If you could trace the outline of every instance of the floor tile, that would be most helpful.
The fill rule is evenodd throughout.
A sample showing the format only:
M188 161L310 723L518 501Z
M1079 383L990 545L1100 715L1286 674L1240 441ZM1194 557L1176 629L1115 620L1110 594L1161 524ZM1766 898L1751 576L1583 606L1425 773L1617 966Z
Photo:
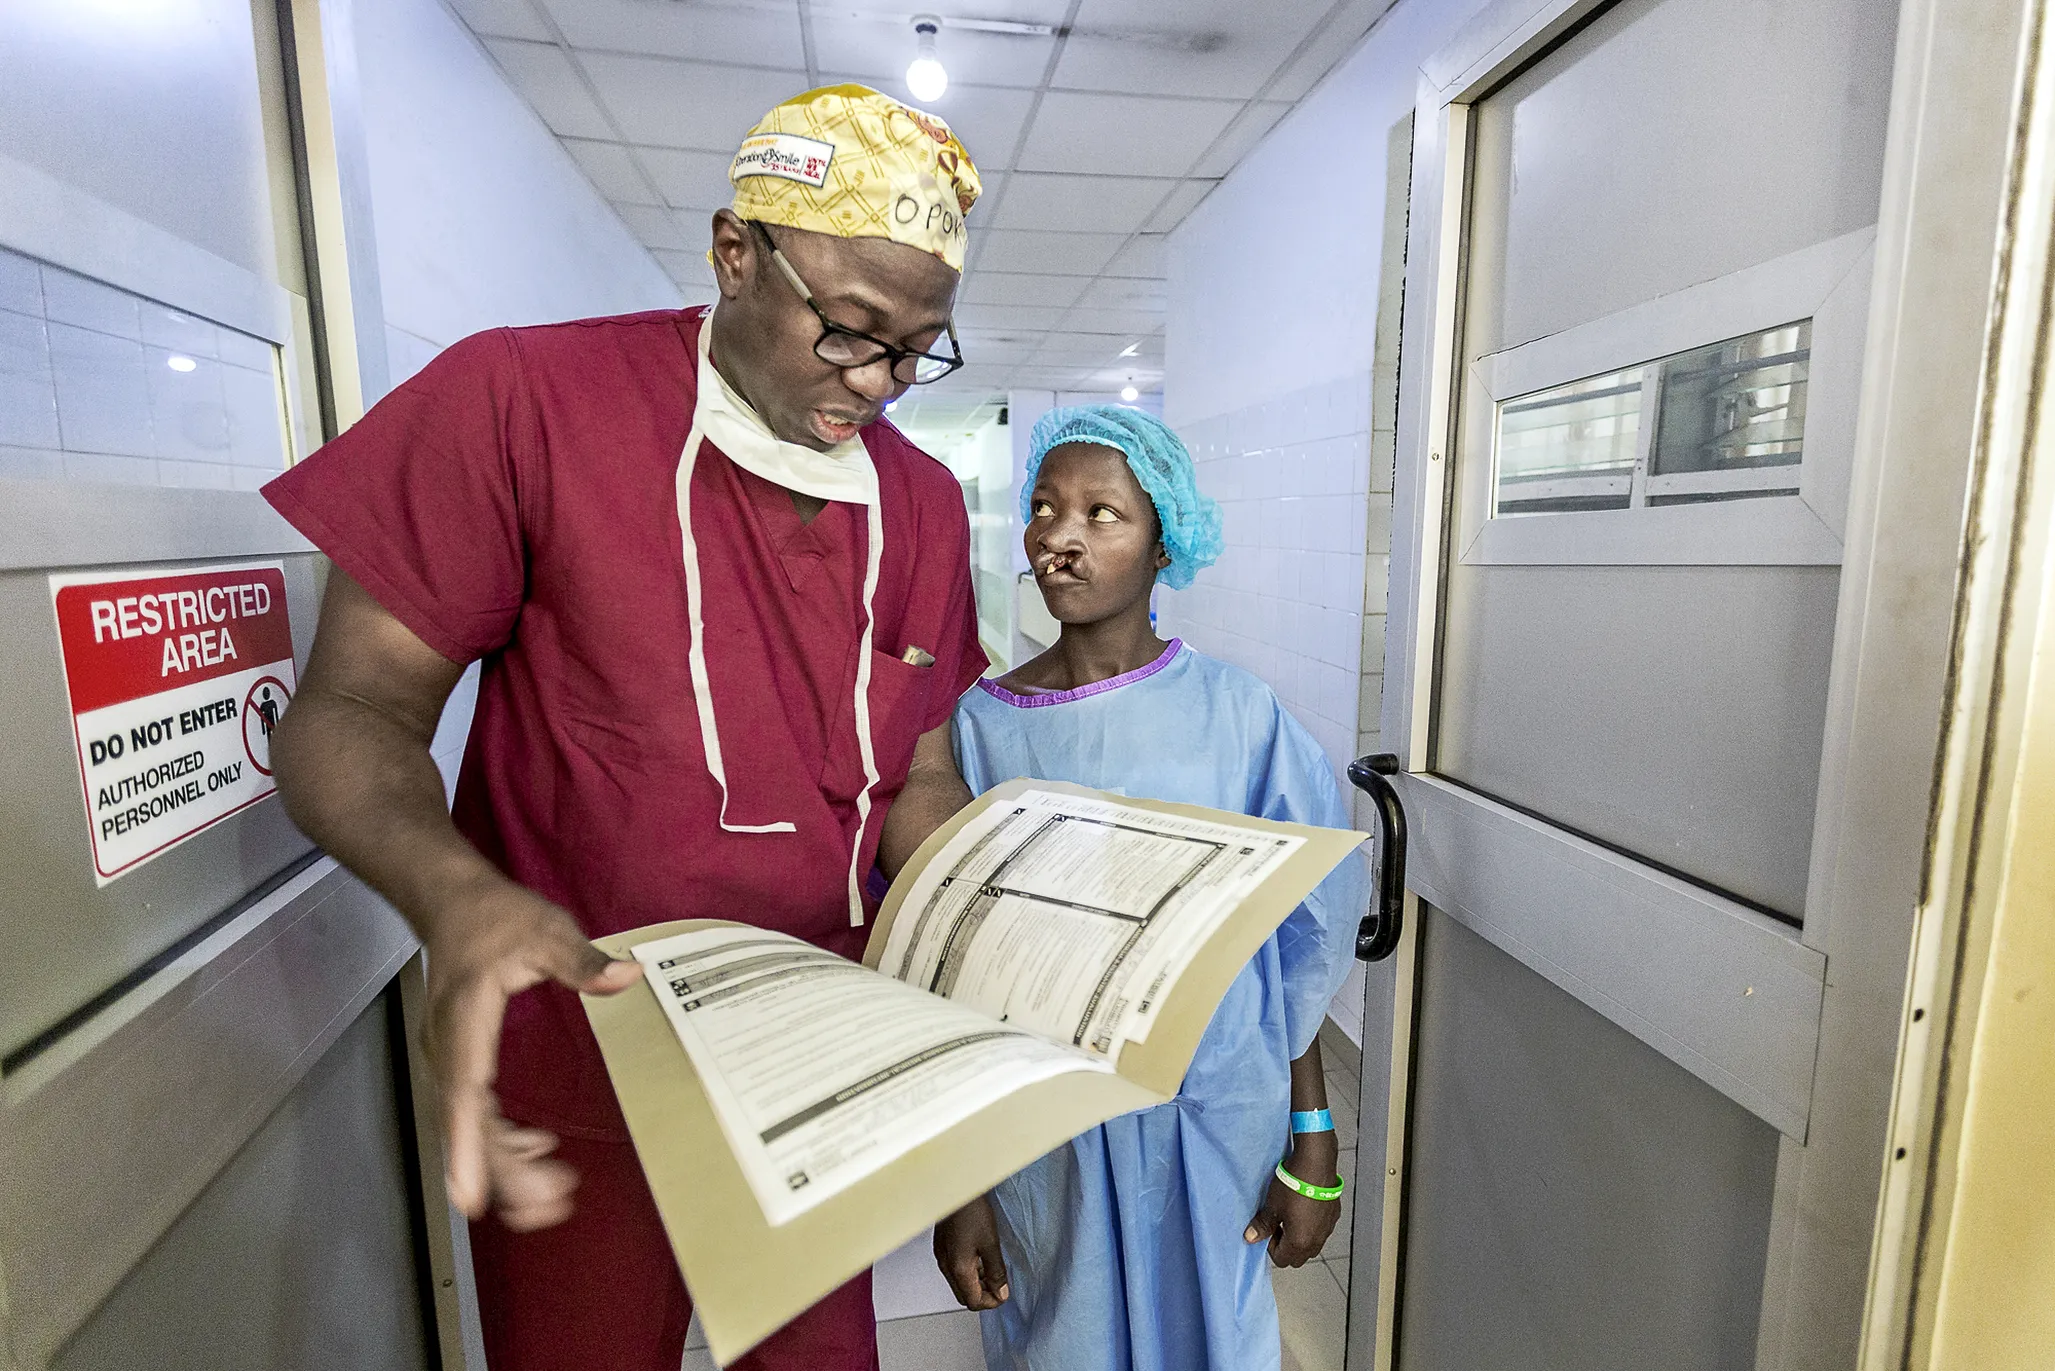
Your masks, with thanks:
M1354 1073L1330 1068L1323 1073L1331 1101L1339 1099L1353 1106L1359 1104L1360 1090L1360 1077Z
M1344 1154L1344 1165L1340 1173L1350 1179L1350 1188L1337 1203L1342 1207L1338 1221L1323 1250L1323 1257L1328 1259L1345 1258L1350 1254L1351 1248L1353 1214L1357 1198L1354 1178L1349 1176L1348 1166L1353 1165L1353 1154Z
M934 1260L932 1230L924 1230L920 1235L879 1260L873 1267L873 1297L877 1317L882 1322L945 1312L957 1312L960 1308Z
M1318 1035L1323 1051L1323 1060L1328 1070L1339 1071L1352 1079L1360 1077L1362 1057L1361 1050L1348 1036L1345 1030L1331 1018L1324 1021Z
M1338 1146L1345 1149L1356 1147L1359 1122L1358 1107L1354 1101L1342 1098L1334 1089L1329 1090L1329 1107L1336 1126Z
M878 1326L881 1371L985 1371L977 1314L959 1309L950 1313L884 1320ZM682 1360L681 1371L717 1371L695 1322Z
M965 1309L956 1311L881 1322L878 1329L881 1371L985 1371L978 1315Z
M1300 1268L1273 1268L1272 1276L1278 1304L1283 1348L1282 1371L1342 1371L1346 1328L1346 1299L1339 1284L1325 1262L1316 1262Z

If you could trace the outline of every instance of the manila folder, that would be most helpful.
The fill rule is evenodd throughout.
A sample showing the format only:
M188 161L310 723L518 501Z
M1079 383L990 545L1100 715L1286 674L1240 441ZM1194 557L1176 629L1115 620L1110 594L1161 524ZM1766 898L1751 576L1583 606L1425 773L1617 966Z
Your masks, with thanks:
M1282 853L1225 895L1183 952L1161 954L1152 974L1154 1004L1145 1024L1130 1015L1128 1035L1076 1069L1032 1079L901 1149L884 1148L863 1174L774 1223L737 1154L736 1081L701 1078L664 1001L668 961L648 963L644 984L584 1002L657 1206L716 1362L725 1365L882 1256L1044 1154L1113 1116L1165 1102L1176 1093L1210 1018L1234 978L1278 926L1367 836L1092 791L1051 782L1018 780L986 793L931 836L895 881L873 930L863 970L845 962L827 982L844 995L868 989L906 995L905 986L854 986L891 953L901 966L916 960L908 930L940 927L936 913L969 884L988 894L1003 878L989 875L992 846L1036 816L1095 820L1137 832L1149 824L1248 850L1269 843ZM652 926L598 940L608 954L624 958L693 933L751 944L733 953L730 965L777 954L771 936L725 920L687 920ZM1074 860L1046 863L1034 878L1058 904L1073 879L1107 902L1104 874Z

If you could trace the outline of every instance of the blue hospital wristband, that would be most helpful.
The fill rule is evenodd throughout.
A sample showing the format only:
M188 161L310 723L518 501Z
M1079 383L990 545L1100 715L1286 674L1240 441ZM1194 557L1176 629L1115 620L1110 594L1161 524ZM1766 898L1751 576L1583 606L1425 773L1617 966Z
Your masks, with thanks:
M1335 1131L1335 1127L1330 1110L1324 1108L1314 1111L1294 1111L1291 1115L1291 1131L1294 1135Z

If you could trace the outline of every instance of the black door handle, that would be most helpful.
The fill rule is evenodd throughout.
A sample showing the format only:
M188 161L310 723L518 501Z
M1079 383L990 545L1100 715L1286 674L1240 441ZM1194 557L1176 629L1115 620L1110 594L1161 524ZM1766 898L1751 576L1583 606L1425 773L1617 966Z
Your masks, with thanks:
M1397 755L1385 753L1365 756L1349 764L1347 774L1354 785L1371 797L1378 817L1375 883L1371 910L1361 919L1356 939L1356 956L1366 962L1387 958L1397 947L1402 927L1405 883L1406 827L1404 811L1395 789L1387 778L1403 770Z

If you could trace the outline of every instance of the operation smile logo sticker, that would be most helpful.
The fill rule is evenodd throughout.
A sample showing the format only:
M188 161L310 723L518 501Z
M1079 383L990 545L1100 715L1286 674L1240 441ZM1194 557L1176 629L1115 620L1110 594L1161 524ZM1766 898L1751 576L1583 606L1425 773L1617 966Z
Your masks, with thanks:
M752 136L743 142L730 168L730 183L749 176L767 176L799 182L818 189L824 186L836 151L835 144L788 133L768 133Z
M105 885L273 793L269 740L297 685L282 562L95 575L52 575L50 582L79 762L95 883Z

